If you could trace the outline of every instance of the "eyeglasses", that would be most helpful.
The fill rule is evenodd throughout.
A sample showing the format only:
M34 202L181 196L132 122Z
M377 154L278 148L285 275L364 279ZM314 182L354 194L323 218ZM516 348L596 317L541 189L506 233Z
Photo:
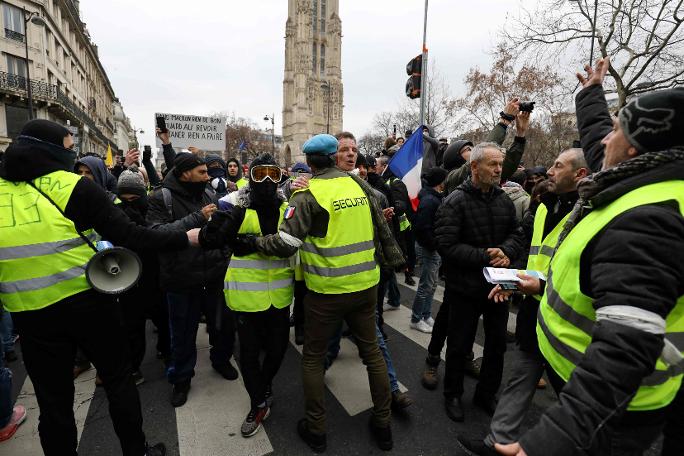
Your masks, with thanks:
M279 183L282 177L282 172L280 168L276 166L272 165L258 165L251 168L250 172L250 176L253 181L257 183L263 182L266 178L270 179L274 183Z

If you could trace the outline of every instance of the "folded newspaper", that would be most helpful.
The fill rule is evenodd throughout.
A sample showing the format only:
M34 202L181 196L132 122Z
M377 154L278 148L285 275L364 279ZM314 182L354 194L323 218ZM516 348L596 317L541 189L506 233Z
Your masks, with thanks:
M482 269L486 281L492 284L499 285L505 289L517 289L516 284L521 281L517 274L522 273L526 275L540 278L542 280L546 280L545 276L542 272L533 270L523 270L502 268L486 267Z

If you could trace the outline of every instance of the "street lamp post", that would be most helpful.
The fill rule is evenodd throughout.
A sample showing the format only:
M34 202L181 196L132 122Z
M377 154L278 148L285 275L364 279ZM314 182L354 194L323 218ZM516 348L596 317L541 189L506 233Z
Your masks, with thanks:
M264 116L264 121L270 121L272 126L271 130L272 148L272 154L275 158L275 128L274 124L275 120L274 119L274 114L270 115L272 116L265 115L267 116Z
M135 128L133 129L135 137L136 148L138 148L140 147L140 143L137 136L139 134L143 135L145 133L143 129L137 129Z
M24 18L24 39L25 45L26 67L26 86L29 109L29 120L33 120L34 116L32 90L30 76L29 49L28 42L28 23L30 22L36 25L43 26L45 25L44 20L39 16L37 12L28 12L24 6L23 10Z
M331 93L331 87L329 81L325 81L321 84L321 88L323 88L327 89L327 106L326 110L327 118L326 129L326 133L329 134L330 132L330 115Z

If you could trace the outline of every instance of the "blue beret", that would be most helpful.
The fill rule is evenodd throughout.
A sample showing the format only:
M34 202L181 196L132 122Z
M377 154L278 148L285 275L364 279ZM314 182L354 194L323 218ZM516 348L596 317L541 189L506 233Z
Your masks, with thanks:
M306 141L303 146L303 153L307 155L331 155L337 153L338 141L334 136L327 134L319 134Z

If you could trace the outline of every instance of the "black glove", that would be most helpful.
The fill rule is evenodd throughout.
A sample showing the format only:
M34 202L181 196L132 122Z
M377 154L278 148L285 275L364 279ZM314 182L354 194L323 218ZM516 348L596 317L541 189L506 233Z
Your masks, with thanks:
M152 153L151 148L149 149L146 148L143 152L142 157L143 162L148 161L152 162L151 161L152 157Z
M200 232L199 241L202 247L211 249L223 247L230 239L229 232L234 224L235 217L232 211L217 211L213 213L210 219Z
M253 235L238 235L235 240L231 245L232 249L234 255L239 256L245 256L257 252L256 241L257 237Z

